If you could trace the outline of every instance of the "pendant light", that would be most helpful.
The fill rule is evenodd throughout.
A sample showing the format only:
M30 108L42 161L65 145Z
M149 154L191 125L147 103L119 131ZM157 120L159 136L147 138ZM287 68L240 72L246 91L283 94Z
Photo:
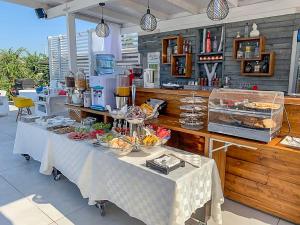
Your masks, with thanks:
M149 4L149 0L148 1L148 6L146 14L145 13L141 19L140 24L141 29L148 32L154 31L157 27L157 21L156 17L152 14L151 15Z
M229 13L229 6L227 0L211 0L207 8L207 14L208 18L214 21L219 21L225 19Z
M101 6L102 12L102 16L101 21L96 27L96 35L99 37L105 38L109 36L110 32L109 26L104 22L103 15L103 9L105 5L105 3L99 3L100 8Z

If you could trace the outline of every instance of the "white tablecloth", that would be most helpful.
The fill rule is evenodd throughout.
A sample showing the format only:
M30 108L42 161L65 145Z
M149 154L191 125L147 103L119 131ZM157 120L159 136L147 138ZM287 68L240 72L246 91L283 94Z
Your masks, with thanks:
M116 204L131 216L139 219L148 225L183 225L186 220L190 218L191 214L198 208L202 207L207 201L212 200L212 216L216 223L221 224L221 205L224 201L218 172L214 160L182 151L161 147L154 150L152 154L147 154L142 152L136 153L132 153L127 156L121 157L117 157L107 149L95 148L87 142L77 142L69 139L64 135L58 135L48 131L36 125L19 122L17 132L14 149L14 153L21 154L29 154L41 162L40 172L49 175L54 167L61 171L64 175L78 186L84 198L89 198L89 204L93 204L98 200L108 200ZM199 166L199 169L187 163L184 168L180 168L172 172L168 175L163 175L144 166L147 159L152 159L161 155L169 152L173 153L189 162ZM26 140L31 136L31 141ZM38 143L34 141L38 139Z

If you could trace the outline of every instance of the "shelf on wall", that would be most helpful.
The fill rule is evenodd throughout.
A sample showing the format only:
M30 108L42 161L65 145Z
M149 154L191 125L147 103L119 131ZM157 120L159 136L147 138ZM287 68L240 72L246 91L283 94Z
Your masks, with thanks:
M260 73L252 72L249 73L245 72L245 68L248 62L254 63L253 62L252 60L243 60L241 63L241 75L246 76L259 76L257 77L265 76L265 77L269 76L273 76L275 71L275 52L272 52L268 53L264 52L260 55L262 55L262 60L256 60L254 61L258 61L262 62L266 56L267 57L269 58L269 72L267 73L258 72Z
M182 35L177 35L179 36L169 36L162 39L162 64L172 64L169 62L167 62L167 50L169 43L170 39L171 41L175 41L178 48L178 54L182 54L183 52L183 39Z
M202 53L196 54L199 56L212 56L219 55L223 55L223 52L213 52L209 53Z
M171 60L171 72L172 76L177 77L186 78L190 78L192 75L192 54L179 54L175 55L172 55ZM180 58L184 58L185 73L184 75L180 74L179 75L177 70L176 72L176 61L180 60L178 59Z
M238 61L248 60L251 61L249 59L241 58L243 59L238 59L237 56L237 52L241 43L245 43L248 42L253 44L254 43L259 43L260 57L261 58L254 59L252 60L258 61L256 60L261 60L262 51L263 53L265 50L265 38L264 36L260 36L258 37L240 38L234 38L233 41L233 58Z
M210 64L219 63L223 63L223 60L212 60L208 61L199 61L196 63L201 64Z

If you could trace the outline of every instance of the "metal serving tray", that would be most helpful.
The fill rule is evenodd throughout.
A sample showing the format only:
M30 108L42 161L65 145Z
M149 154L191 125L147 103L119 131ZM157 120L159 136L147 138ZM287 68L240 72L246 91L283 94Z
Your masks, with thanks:
M275 137L278 132L278 130L273 131L273 133L270 133L270 131L261 130L242 127L220 124L210 122L208 125L208 131L224 134L230 135L253 140L260 141L268 143L269 142Z

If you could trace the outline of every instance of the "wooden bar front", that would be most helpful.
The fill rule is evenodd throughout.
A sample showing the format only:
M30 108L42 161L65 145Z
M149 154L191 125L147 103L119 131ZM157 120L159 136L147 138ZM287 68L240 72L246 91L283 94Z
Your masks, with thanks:
M257 148L257 150L233 146L228 148L228 152L220 151L213 154L213 157L216 161L224 188L224 194L228 198L295 223L300 224L300 151L285 147L279 144L283 136L288 134L288 123L284 116L283 125L280 135L267 144L259 142L224 135L208 132L206 125L201 131L192 131L181 128L178 119L180 112L179 106L180 104L179 99L190 94L195 91L180 90L146 89L141 88L137 90L137 104L141 104L150 98L165 99L168 103L165 113L153 122L167 127L173 131L173 136L171 145L188 151L208 156L208 144L209 138L214 138L219 140L226 141ZM285 97L285 104L288 118L291 124L291 131L289 135L300 136L300 99ZM196 95L208 99L210 93L203 91L196 91ZM219 147L222 143L215 143L214 147ZM207 118L204 123L207 124Z
M282 146L280 142L284 136L288 134L289 127L284 115L283 125L280 134L269 143L265 143L214 133L208 132L207 127L207 117L204 121L205 127L201 130L195 131L186 129L181 127L178 121L180 113L180 98L187 96L191 96L192 92L208 100L210 93L205 91L171 90L138 88L136 104L140 105L150 98L164 99L168 104L166 110L160 115L158 119L152 120L151 123L158 124L172 130L172 137L168 145L191 152L202 155L208 156L209 140L212 138L223 142L214 142L214 148L224 146L224 142L230 142L240 145L252 147L255 149L233 146L229 147L227 153L223 150L214 153L213 156L218 167L225 195L228 198L279 217L300 225L300 151ZM291 126L290 135L300 137L300 99L285 97L285 106ZM95 111L90 109L66 106L76 112L79 118L85 117L91 115L100 116L102 120L106 121L110 120L108 113Z

